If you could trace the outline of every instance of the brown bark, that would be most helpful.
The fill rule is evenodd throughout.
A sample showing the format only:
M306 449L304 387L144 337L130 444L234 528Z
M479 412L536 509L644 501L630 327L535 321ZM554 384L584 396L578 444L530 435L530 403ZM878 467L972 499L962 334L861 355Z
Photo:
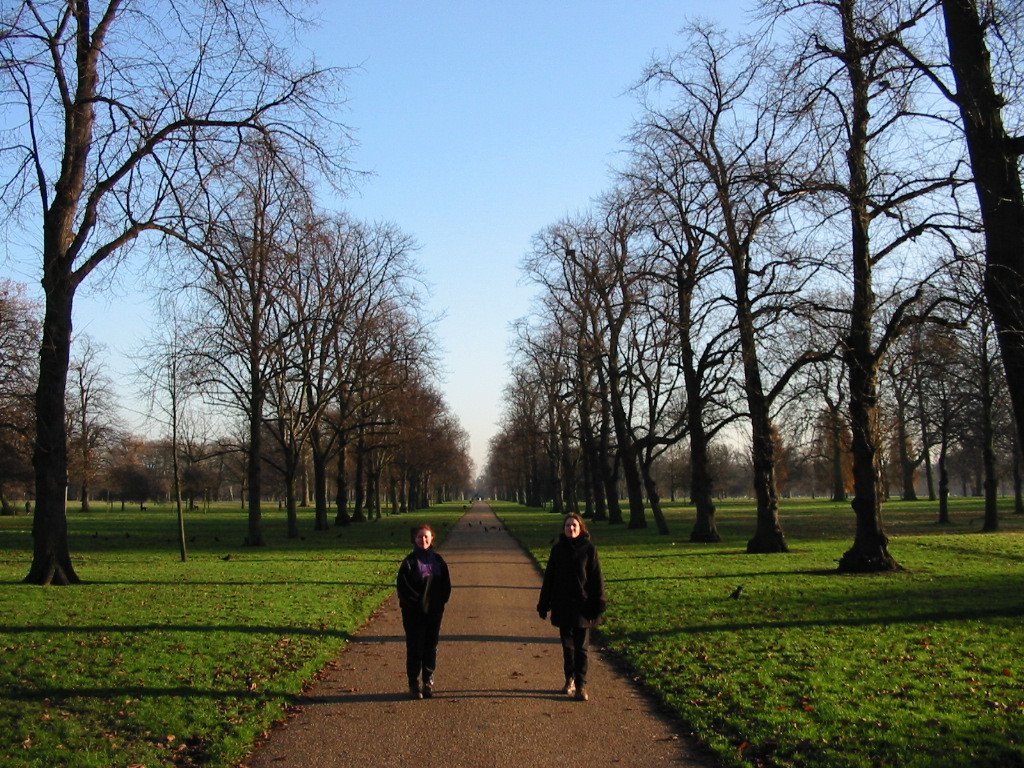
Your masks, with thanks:
M1020 141L1008 136L1003 125L1001 111L1005 101L995 90L985 32L976 0L941 0L951 64L957 88L955 98L961 114L984 228L986 255L985 293L996 327L1019 437L1024 441L1024 200L1018 166Z
M24 582L42 585L56 584L61 585L78 584L80 580L71 562L65 504L68 460L65 426L65 389L70 358L72 291L65 276L58 278L49 273L46 278L52 281L46 293L46 304L40 360L40 373L36 396L37 435L33 455L36 501L33 522L33 561Z
M845 572L867 572L893 570L899 566L887 550L888 539L882 527L878 435L878 360L873 347L873 320L875 308L869 231L867 153L869 130L869 85L863 66L865 52L854 28L854 0L841 0L846 70L852 93L850 137L846 158L850 176L848 193L851 219L851 248L853 287L849 334L847 338L846 363L849 373L854 495L852 504L856 519L856 530L853 545L840 559L839 570Z

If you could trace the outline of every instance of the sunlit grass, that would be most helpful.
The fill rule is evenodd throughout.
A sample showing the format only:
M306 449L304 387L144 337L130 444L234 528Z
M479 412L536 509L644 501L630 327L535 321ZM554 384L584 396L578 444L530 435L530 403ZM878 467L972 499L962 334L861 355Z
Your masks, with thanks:
M1000 534L980 534L980 508L974 500L955 508L954 527L938 527L936 506L927 502L888 504L886 510L891 550L905 571L868 577L837 575L835 566L854 534L849 505L804 501L786 502L782 521L792 552L780 555L746 555L745 543L754 531L751 502L726 502L718 510L722 544L690 544L691 508L677 506L669 510L670 536L600 523L591 524L608 583L610 607L602 635L673 712L728 765L795 766L1024 766L1024 625L1024 518L1007 514ZM550 513L505 505L498 510L513 531L542 563L560 524ZM738 586L744 587L738 600L729 597Z
M308 518L303 539L287 540L284 516L275 510L265 516L267 547L242 547L247 518L238 508L188 516L189 560L179 562L174 513L166 508L147 511L72 513L69 517L74 564L85 584L61 589L21 585L31 558L30 518L0 518L0 763L4 766L235 765L256 737L275 720L392 591L398 562L408 549L410 523L429 520L441 532L462 514L462 504L315 533Z

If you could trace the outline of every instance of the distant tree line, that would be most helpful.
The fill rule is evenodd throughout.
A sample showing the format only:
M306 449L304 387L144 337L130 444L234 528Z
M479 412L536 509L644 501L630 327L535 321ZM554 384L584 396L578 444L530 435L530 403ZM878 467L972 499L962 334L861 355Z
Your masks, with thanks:
M757 499L757 523L746 548L753 554L788 550L778 504L782 494L810 493L851 500L857 523L855 541L839 563L842 571L880 571L900 567L888 551L881 504L892 492L911 500L921 492L940 502L940 519L948 521L948 495L958 492L985 496L985 531L998 529L996 498L1002 476L1021 504L1020 453L1024 392L1020 338L1024 338L1024 209L1019 174L1021 108L1019 66L1024 16L1015 4L966 0L766 0L757 6L763 25L755 36L741 37L706 24L690 25L678 52L651 63L635 87L640 112L614 183L588 211L562 219L538 234L522 268L540 290L538 308L519 323L502 424L490 447L485 484L499 496L641 528L650 514L661 533L668 533L660 497L683 491L696 507L691 540L716 542L715 501L723 493L743 492Z

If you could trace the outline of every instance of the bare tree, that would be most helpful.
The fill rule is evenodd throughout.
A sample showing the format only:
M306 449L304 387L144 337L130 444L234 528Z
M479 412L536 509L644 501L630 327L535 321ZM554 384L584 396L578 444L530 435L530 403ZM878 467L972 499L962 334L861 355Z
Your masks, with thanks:
M183 437L188 428L189 417L188 404L191 397L196 394L198 374L191 366L197 358L189 352L195 348L194 340L188 338L183 324L172 307L167 323L157 336L143 347L135 374L148 400L150 415L156 417L162 425L169 429L172 494L176 509L178 525L177 530L181 562L187 562L187 547L182 487L183 481L180 461Z
M661 321L676 328L679 362L685 387L686 433L690 448L690 496L697 512L690 541L713 542L721 540L715 521L714 482L709 463L710 443L718 432L732 422L737 411L728 404L735 359L736 334L729 301L720 281L727 266L723 253L714 247L708 234L714 209L707 197L711 190L690 167L696 160L673 136L655 114L652 121L642 123L632 136L634 162L625 175L644 202L643 226L651 240L651 278L668 286L674 294L670 309Z
M246 541L251 547L264 545L261 506L263 450L267 400L271 387L291 375L281 354L295 327L286 311L285 299L295 277L296 243L310 212L310 202L301 180L277 153L275 145L259 141L244 144L233 166L217 177L217 195L224 205L202 235L191 240L200 273L196 285L201 294L201 321L207 332L195 336L205 341L195 349L204 387L217 400L244 413L248 426L247 449L248 533Z
M840 560L840 569L851 573L890 570L900 567L889 551L881 516L880 441L878 432L879 366L894 339L931 311L929 305L922 306L924 278L898 264L913 264L924 239L960 224L957 200L952 194L963 181L956 176L959 158L945 150L949 145L949 124L941 119L923 121L915 100L923 76L907 66L898 41L928 13L931 0L821 0L803 1L773 0L767 4L772 11L790 19L797 48L791 72L798 87L793 109L797 119L814 121L823 155L821 179L816 182L823 192L821 213L827 225L842 214L849 222L848 235L839 236L842 251L850 257L840 268L851 282L850 305L837 310L849 316L843 347L849 380L856 528L854 543ZM901 277L884 300L877 295L877 274L883 261L895 264L893 272ZM888 305L884 321L879 316L879 304Z
M63 498L67 475L64 392L68 371L74 298L79 285L103 263L114 263L135 243L150 236L182 235L181 216L204 207L209 175L231 161L243 137L258 132L291 152L302 152L332 172L341 167L335 138L346 136L342 129L325 141L321 131L332 73L295 66L274 39L268 4L239 0L168 0L143 4L122 0L59 2L52 0L23 0L4 6L2 86L11 116L2 155L4 205L26 209L35 201L32 222L38 222L45 307L36 405L37 435L34 457L37 502L33 530L35 555L26 582L67 584L79 581L70 558ZM14 104L20 109L21 119L13 119Z
M938 90L958 108L972 168L985 240L986 265L984 290L998 338L1020 441L1024 441L1024 196L1020 174L1020 159L1024 151L1024 136L1009 130L1004 115L1009 106L1019 115L1024 103L1021 98L1020 55L1023 43L1021 26L1024 21L1019 4L994 0L940 0L948 49L948 63L954 82L949 84L943 77L946 62L933 63L909 45L902 48L914 64L931 78Z
M0 513L13 515L16 511L9 503L8 492L14 488L26 487L31 478L31 446L34 423L31 405L34 384L37 374L37 357L32 350L38 349L39 327L36 318L38 309L27 297L23 286L0 279Z
M704 197L710 213L703 234L724 256L732 278L731 295L738 337L747 413L751 428L755 496L757 500L757 529L748 543L748 551L762 553L788 551L779 516L773 414L774 403L798 369L821 355L796 349L791 360L776 355L777 366L768 365L765 349L785 349L772 338L804 287L815 275L814 265L789 244L779 224L788 208L807 190L798 180L806 175L803 141L785 113L782 89L769 51L744 40L731 41L715 30L697 27L691 31L687 52L650 66L645 81L656 93L667 92L669 107L661 108L653 98L648 98L646 124L672 138L689 160L688 173L708 187Z
M103 346L95 343L87 336L76 337L77 352L71 360L69 369L70 379L68 390L68 435L73 454L70 460L70 472L78 477L79 496L82 512L89 512L93 484L99 470L98 458L102 448L117 430L116 398L113 381L103 368Z

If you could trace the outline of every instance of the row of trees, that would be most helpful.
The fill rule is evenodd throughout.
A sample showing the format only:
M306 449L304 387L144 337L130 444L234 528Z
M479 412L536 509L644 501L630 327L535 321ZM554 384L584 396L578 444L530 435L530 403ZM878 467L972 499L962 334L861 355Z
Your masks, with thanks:
M757 38L738 38L706 25L688 30L682 53L651 63L636 89L642 112L629 143L630 160L591 212L564 219L538 235L523 269L541 289L540 309L521 324L503 429L492 443L488 475L493 487L574 508L581 494L594 517L622 521L618 485L625 484L630 527L645 527L645 498L660 531L666 532L656 469L664 454L685 441L690 472L689 493L697 510L692 539L713 542L716 479L710 466L713 445L742 439L750 446L750 486L757 503L757 525L748 552L779 552L788 549L779 515L780 472L798 465L800 456L825 453L831 465L833 498L852 492L857 538L840 563L841 570L887 570L898 566L888 551L880 505L887 491L885 464L898 469L904 497L915 495L914 477L924 463L930 489L946 506L952 452L975 457L986 496L986 529L996 528L997 437L1002 435L1006 466L1018 467L1023 240L997 226L983 210L993 188L985 178L984 152L1000 151L1012 174L1001 187L1000 207L1017 205L1024 216L1016 158L1020 144L989 123L1008 103L1017 107L1013 33L1021 28L1010 8L967 0L814 0L765 2L759 7L768 21ZM993 144L977 148L969 123L981 119ZM987 84L995 101L973 103L972 89ZM975 48L958 60L957 47L970 35ZM938 491L931 485L933 455L939 480ZM998 56L990 60L987 42L996 42Z
M407 487L422 488L429 469L415 464L407 447L443 437L447 463L466 471L464 437L430 382L425 325L412 301L410 241L390 226L371 226L319 211L314 201L317 187L342 191L352 177L346 162L349 130L336 119L342 73L294 58L285 47L289 26L301 22L292 3L245 0L23 0L5 5L0 20L5 127L0 153L5 221L16 234L38 244L44 300L38 345L37 381L33 398L34 552L28 583L77 583L68 545L64 502L68 479L68 395L74 297L93 272L114 270L131 252L163 253L172 280L164 338L153 341L148 372L171 436L174 479L191 397L201 392L207 402L245 414L245 434L232 442L247 447L248 543L263 543L260 515L265 440L277 446L278 470L290 490L303 454L310 451L316 475L317 525L323 525L329 461L355 445L356 491L384 477L383 466L399 465ZM415 418L400 424L394 419L400 396L416 400Z

